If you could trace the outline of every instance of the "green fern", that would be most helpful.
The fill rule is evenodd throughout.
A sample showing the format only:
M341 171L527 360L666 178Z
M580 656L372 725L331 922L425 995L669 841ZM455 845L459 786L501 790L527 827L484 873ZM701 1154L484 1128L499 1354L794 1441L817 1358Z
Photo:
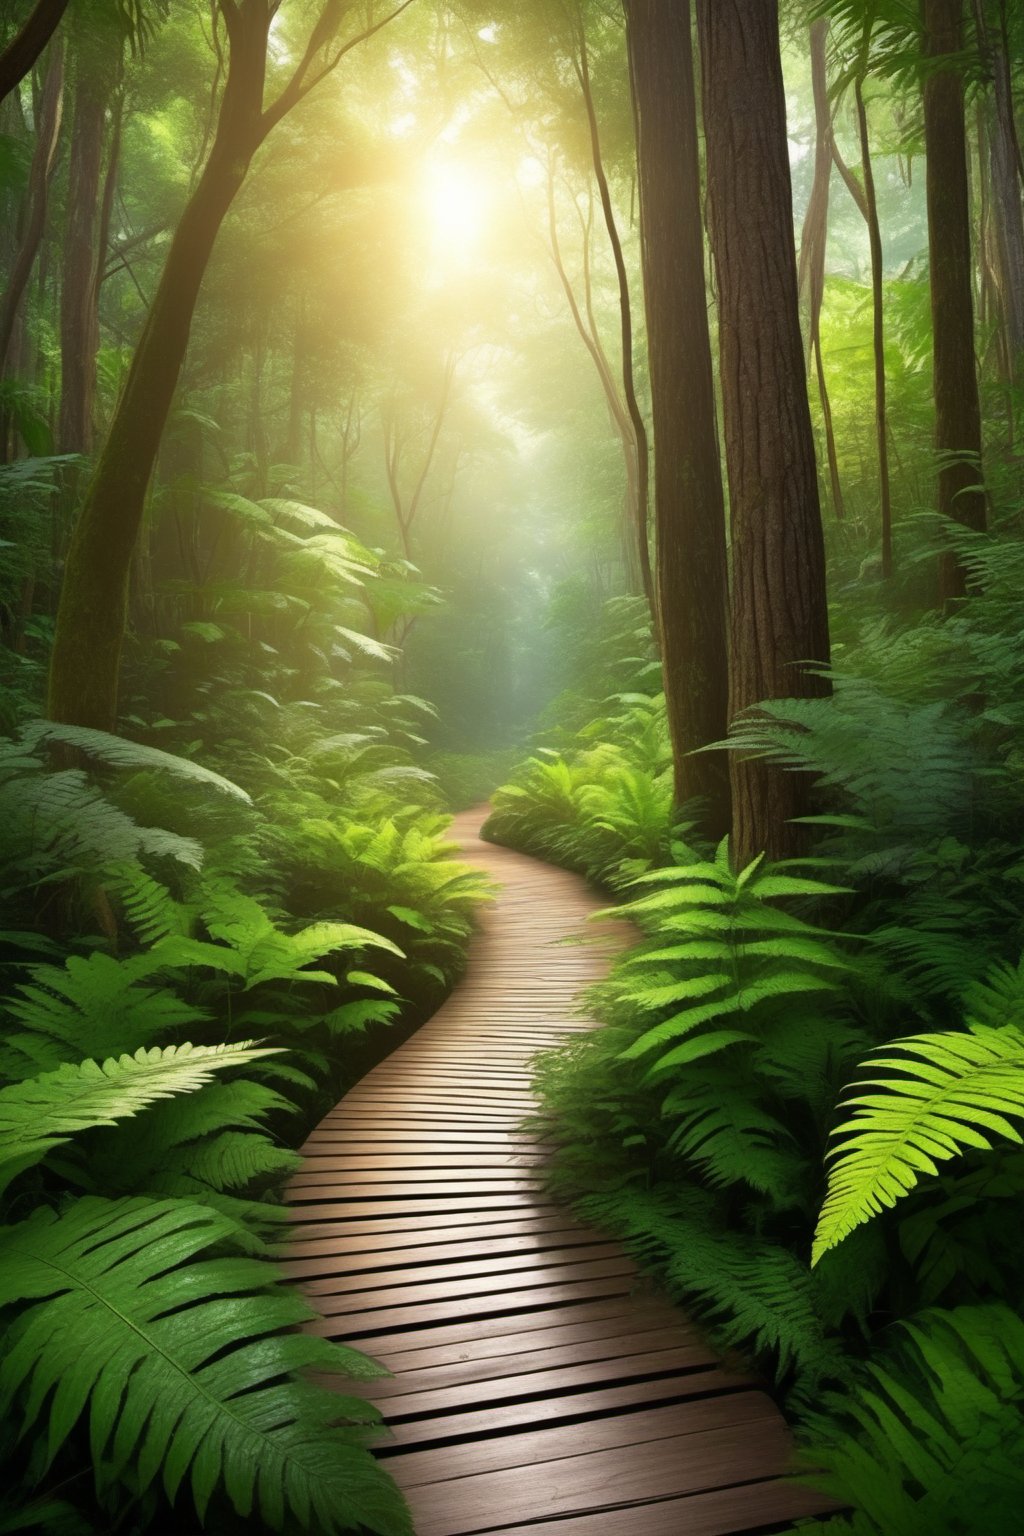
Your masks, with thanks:
M0 1089L0 1189L13 1175L46 1155L49 1150L71 1138L76 1132L135 1115L156 1099L193 1092L210 1081L216 1071L245 1065L275 1052L270 1048L257 1048L252 1041L210 1047L187 1045L139 1050L101 1063L88 1060Z
M1016 1536L1024 1492L1024 1472L1019 1455L1021 1412L1024 1405L1024 1324L1012 1307L995 1303L922 1313L895 1329L883 1354L858 1375L850 1392L824 1400L828 1418L819 1412L808 1422L802 1459L816 1471L806 1476L856 1513L831 1519L823 1528L842 1536Z
M647 1076L662 1078L709 1054L742 1043L756 1043L760 1034L758 1020L765 1006L775 1010L838 990L838 977L848 964L821 929L769 904L785 897L822 899L840 893L839 887L766 869L759 860L737 875L730 868L727 843L721 844L714 862L704 861L659 870L636 881L659 886L656 891L615 909L613 915L640 922L665 942L641 950L625 961L617 974L636 1009L669 1014L668 1018L643 1031L623 1053L623 1060L645 1059Z
M50 1460L87 1410L98 1480L105 1485L130 1469L134 1485L144 1491L159 1476L170 1501L187 1479L201 1519L216 1491L223 1490L242 1519L255 1513L272 1527L330 1534L358 1524L389 1536L412 1531L399 1496L362 1446L378 1415L365 1402L315 1388L295 1375L305 1368L369 1378L381 1371L363 1356L292 1329L311 1315L299 1298L272 1287L273 1271L258 1260L199 1257L232 1237L233 1223L201 1206L185 1202L132 1199L111 1202L86 1197L57 1219L45 1211L3 1232L4 1264L0 1274L0 1305L17 1309L0 1366L0 1406L20 1420L24 1432L45 1416Z
M101 731L40 720L29 724L23 731L23 738L32 752L42 745L57 745L74 750L94 760L114 767L133 770L159 770L187 784L216 790L246 804L252 804L249 795L232 781L192 760Z
M784 1249L751 1235L725 1229L715 1221L713 1198L698 1190L645 1192L636 1189L582 1198L577 1205L583 1219L624 1239L639 1259L658 1273L723 1343L763 1356L773 1356L780 1374L794 1367L811 1381L838 1369L838 1354L825 1338L807 1267Z
M62 969L48 964L30 967L30 978L5 1005L16 1027L8 1030L0 1054L0 1068L7 1077L18 1078L28 1073L54 1069L63 1063L81 1061L84 1052L100 1060L146 1044L176 1029L206 1020L207 1015L167 988L146 985L153 973L163 968L161 958L155 951L120 961L98 951L87 957L70 956Z
M54 876L93 872L97 864L128 861L141 855L170 859L198 871L203 861L203 848L196 840L156 827L143 827L112 803L79 769L47 773L41 760L26 758L22 750L0 745L0 817L5 827L11 857L9 869L21 872L27 886Z
M1024 1118L1024 1034L1011 1027L995 1030L976 1024L971 1032L922 1035L894 1043L884 1055L870 1059L865 1067L886 1069L887 1076L864 1079L855 1086L878 1088L883 1092L856 1095L846 1101L853 1111L833 1133L839 1141L830 1154L829 1188L816 1231L813 1252L815 1260L856 1227L914 1190L923 1175L936 1175L939 1163L959 1155L965 1148L990 1149L994 1138L1024 1141L1013 1120Z

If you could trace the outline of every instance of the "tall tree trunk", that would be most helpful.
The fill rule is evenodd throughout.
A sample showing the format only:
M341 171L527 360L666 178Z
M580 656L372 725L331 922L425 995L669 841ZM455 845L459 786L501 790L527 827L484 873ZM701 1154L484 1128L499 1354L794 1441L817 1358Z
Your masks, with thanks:
M51 51L38 107L35 144L29 177L25 226L4 293L0 301L0 374L4 373L20 306L31 275L45 227L49 185L57 157L62 113L64 78L64 56L62 43L58 40Z
M941 59L958 53L963 45L963 0L922 0L925 52L930 65L923 88L931 300L934 344L933 382L936 418L935 443L939 456L938 511L968 527L982 530L986 525L986 503L981 481L982 431L974 345L971 237L963 79L954 57L942 67ZM944 602L965 595L965 573L953 555L946 555L939 564L939 599Z
M60 333L61 353L61 396L58 442L62 453L89 453L93 447L96 358L99 342L97 303L98 293L97 274L105 254L97 248L101 213L101 184L107 109L114 81L107 69L94 69L85 49L80 49L72 124L68 198L62 272Z
M326 2L293 75L270 106L263 106L270 30L278 6L271 0L221 0L219 10L229 33L229 64L216 130L207 162L179 222L110 430L79 515L69 549L51 659L49 712L57 720L111 731L116 723L119 664L126 620L129 574L150 478L187 349L189 332L202 280L221 225L248 172L252 157L270 131L352 47L384 26L409 4L408 0L345 44L334 43L339 7ZM313 67L328 47L334 52L325 66Z
M717 277L722 390L732 538L731 713L735 715L766 699L828 694L829 682L812 669L830 661L824 547L800 319L777 0L698 0L711 241ZM740 867L763 849L775 859L801 850L805 837L792 820L807 813L810 801L807 779L757 759L732 753L733 858Z
M666 6L659 0L624 0L637 140L643 266L655 443L654 488L658 597L666 698L673 747L676 801L702 800L704 829L717 840L728 832L731 819L726 755L697 750L725 737L728 725L727 566L724 506L706 292L696 105L689 0Z
M891 576L893 565L892 540L892 512L888 441L887 390L884 321L884 269L882 240L871 154L867 114L863 92L864 76L858 73L854 83L855 101L860 142L866 215L869 239L872 288L875 419L879 488L881 576L886 580Z
M812 187L802 231L799 256L798 283L802 294L806 288L809 314L809 345L814 361L824 430L832 500L837 519L843 520L845 510L831 406L821 347L821 315L823 303L833 145L833 125L827 78L827 41L830 23L826 17L811 23L809 37L815 122L815 152Z
M30 72L55 31L70 0L36 0L36 4L19 32L0 54L0 101L13 91Z
M1000 24L994 36L988 29L984 0L975 0L974 9L979 40L992 74L992 92L986 103L991 191L991 214L995 237L996 274L1003 339L1005 375L1009 381L1019 380L1024 366L1024 209L1022 205L1022 182L1015 125L1011 71L1005 43L1005 4L1000 5Z

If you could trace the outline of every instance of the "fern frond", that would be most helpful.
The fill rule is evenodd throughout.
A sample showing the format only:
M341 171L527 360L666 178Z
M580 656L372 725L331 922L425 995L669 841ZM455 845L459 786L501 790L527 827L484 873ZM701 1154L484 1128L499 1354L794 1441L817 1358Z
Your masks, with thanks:
M53 1069L63 1063L82 1060L83 1050L99 1060L118 1055L178 1028L204 1021L207 1015L168 989L145 986L146 978L161 965L156 951L121 961L97 951L87 957L70 956L63 967L44 965L30 967L30 979L5 1006L20 1030L7 1032L0 1059L12 1062L8 1075L24 1076L26 1062L38 1072Z
M71 748L94 760L115 767L133 770L154 770L166 773L183 782L216 790L246 804L251 804L251 796L232 781L192 760L101 731L49 721L40 720L31 723L24 729L23 736L31 751L43 744L55 744Z
M922 1035L894 1043L887 1053L864 1064L903 1075L867 1079L856 1085L883 1088L885 1092L855 1096L845 1102L854 1109L833 1134L841 1140L830 1154L829 1189L814 1238L814 1261L857 1226L896 1202L916 1187L922 1175L936 1175L938 1163L954 1157L967 1147L990 1149L994 1138L1024 1141L1014 1121L1024 1117L1024 1035L1009 1027L998 1031L979 1025L972 1034L948 1033Z
M257 1047L254 1042L242 1042L237 1045L195 1046L188 1044L149 1049L141 1048L134 1054L99 1062L88 1060L0 1089L0 1168L22 1170L82 1130L136 1115L156 1099L193 1092L210 1081L216 1071L249 1064L260 1057L274 1053L273 1048ZM0 1188L12 1175L0 1172Z
M202 1206L181 1201L133 1199L110 1202L88 1197L58 1218L43 1212L3 1233L5 1261L0 1276L0 1305L19 1307L0 1369L0 1405L29 1428L45 1415L51 1460L87 1409L97 1476L107 1483L130 1467L136 1487L145 1491L159 1475L171 1501L187 1478L201 1519L215 1491L221 1487L242 1519L255 1513L273 1528L332 1533L357 1525L388 1536L412 1531L400 1497L361 1444L378 1415L366 1403L315 1388L294 1374L306 1367L367 1378L381 1373L366 1358L292 1329L311 1315L299 1298L268 1285L275 1273L259 1260L198 1257L232 1236L233 1223Z

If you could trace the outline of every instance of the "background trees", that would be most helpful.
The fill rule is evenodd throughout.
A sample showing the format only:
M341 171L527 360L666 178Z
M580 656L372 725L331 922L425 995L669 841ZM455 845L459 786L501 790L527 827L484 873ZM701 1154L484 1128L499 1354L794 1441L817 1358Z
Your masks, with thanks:
M951 1154L995 1112L1017 1126L1016 1089L993 1112L986 1073L1016 1070L1020 929L1021 354L1024 17L1004 0L714 4L448 0L344 8L314 0L74 0L65 8L15 0L0 12L0 305L0 803L13 850L3 886L3 1093L18 1125L37 1092L57 1106L109 1054L122 1102L151 1118L88 1125L12 1174L9 1227L37 1206L54 1243L89 1248L76 1201L189 1201L197 1243L215 1212L250 1249L270 1242L275 1186L306 1121L440 997L461 964L475 883L444 862L444 810L498 793L493 831L622 891L645 937L608 988L608 1029L549 1069L549 1099L565 1137L565 1176L724 1337L774 1372L795 1413L827 1403L812 1432L860 1531L912 1536L949 1503L963 1532L981 1505L948 1457L963 1439L992 1487L1016 1489L1002 1387L1024 1375L1006 1340L1023 1255L999 1204L1021 1191L1014 1146ZM78 1479L90 1453L73 1425L52 1473L95 1529L178 1519L157 1496ZM904 1087L934 1073L960 1097L941 1175L889 1160L886 1137L931 1134ZM361 1502L330 1492L336 1518L400 1530L403 1513L363 1457L357 1409L339 1441ZM299 1059L178 1055L186 1026L204 1052L265 1034ZM947 1428L934 1381L959 1370L977 1387L967 1416ZM839 1157L817 1267L808 1267L831 1132L841 1125ZM278 1297L263 1272L236 1305L240 1370L254 1316ZM880 1074L877 1124L842 1106L865 1060ZM769 861L808 851L836 871L833 884ZM229 1533L246 1484L225 1479L212 1510ZM899 1461L925 1432L921 1488L901 1486ZM195 1284L190 1257L180 1253L161 1285ZM890 1355L882 1325L916 1318ZM282 1418L300 1444L312 1419ZM175 1098L149 1103L149 1074Z

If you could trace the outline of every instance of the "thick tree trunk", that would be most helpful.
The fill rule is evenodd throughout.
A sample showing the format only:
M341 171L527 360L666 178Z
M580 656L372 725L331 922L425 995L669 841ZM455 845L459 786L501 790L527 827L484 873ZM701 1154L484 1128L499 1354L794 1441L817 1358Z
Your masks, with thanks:
M717 277L723 406L732 538L731 709L733 716L765 699L828 694L830 684L813 669L829 662L824 543L800 320L777 0L698 0L711 240ZM741 866L763 849L775 859L801 850L805 839L793 820L809 811L808 781L767 762L733 753L731 759L734 861Z
M938 511L968 527L982 530L986 525L986 503L981 481L982 432L974 345L972 256L963 79L955 61L935 67L944 56L957 54L963 45L963 0L922 0L925 51L931 65L923 86L931 300L934 344L933 380L936 417L935 445L939 456ZM942 602L963 596L967 586L961 565L950 554L940 561L939 596Z
M216 135L206 167L179 223L111 428L81 508L69 548L51 660L49 710L52 719L111 731L116 723L119 662L126 620L129 575L151 474L182 367L199 290L220 226L244 178L259 141L270 10L260 5L249 10L253 19L232 38L231 64Z
M674 757L676 801L701 800L705 830L717 840L728 832L731 820L727 759L697 750L725 737L728 723L727 566L724 507L706 293L696 106L689 0L666 6L659 0L624 0L637 137L643 264L655 444L654 487L658 596L666 697Z
M70 0L38 0L19 32L0 54L0 101L14 90L29 73L57 28Z
M884 269L882 240L871 154L867 115L863 92L863 77L859 74L854 83L857 118L861 151L863 181L870 252L873 310L873 341L875 420L879 486L881 574L884 580L890 577L893 569L891 488L888 443L887 385L885 357L884 306Z
M833 145L832 107L829 98L827 76L827 41L830 23L826 17L811 23L809 38L815 118L815 154L812 187L801 236L798 276L801 294L806 290L809 315L809 345L814 360L825 439L831 492L836 518L842 521L845 510L831 407L821 347L821 315L823 303Z
M0 375L5 371L19 309L32 272L46 223L49 185L56 161L61 124L64 80L63 48L59 40L51 52L38 108L35 143L29 178L25 226L4 293L0 301Z

